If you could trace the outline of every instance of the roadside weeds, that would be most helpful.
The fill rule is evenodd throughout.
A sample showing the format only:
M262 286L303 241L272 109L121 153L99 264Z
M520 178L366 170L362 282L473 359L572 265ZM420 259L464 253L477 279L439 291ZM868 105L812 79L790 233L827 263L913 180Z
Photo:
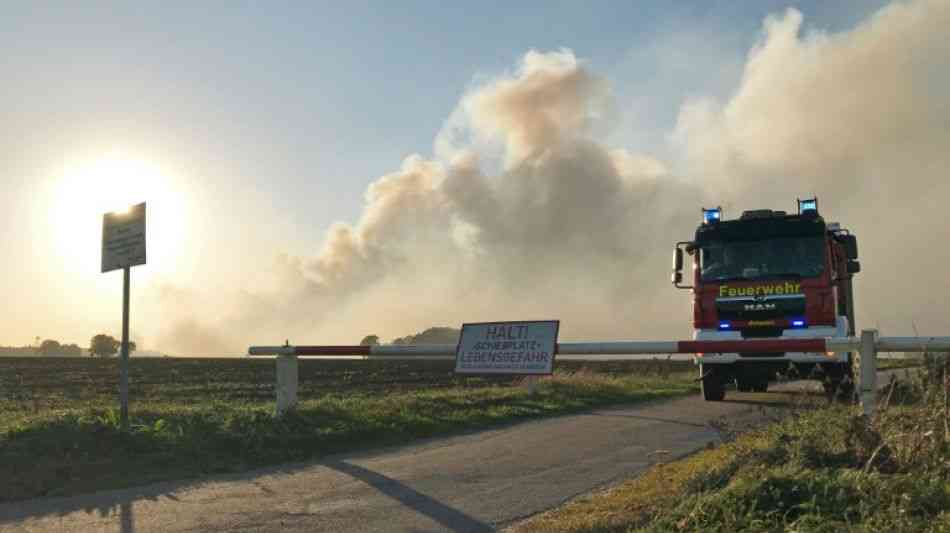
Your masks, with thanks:
M721 419L710 424L720 433L720 444L675 462L656 465L640 476L606 490L576 500L512 526L511 532L751 531L950 531L950 381L946 359L925 358L922 368L911 372L907 380L890 382L874 419L866 420L855 406L843 404L821 406L793 403L787 410L771 413L767 427L742 433Z

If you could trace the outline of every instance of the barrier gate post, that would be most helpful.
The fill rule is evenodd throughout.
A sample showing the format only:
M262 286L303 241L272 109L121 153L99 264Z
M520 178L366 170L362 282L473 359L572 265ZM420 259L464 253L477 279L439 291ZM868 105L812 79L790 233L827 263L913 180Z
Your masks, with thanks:
M291 410L296 406L297 400L298 376L298 359L296 354L281 354L276 357L276 371L277 383L276 399L277 403L276 407L277 415L280 416Z
M860 340L860 401L864 415L869 419L873 416L875 408L876 394L876 363L877 349L876 345L878 334L876 329L862 330Z

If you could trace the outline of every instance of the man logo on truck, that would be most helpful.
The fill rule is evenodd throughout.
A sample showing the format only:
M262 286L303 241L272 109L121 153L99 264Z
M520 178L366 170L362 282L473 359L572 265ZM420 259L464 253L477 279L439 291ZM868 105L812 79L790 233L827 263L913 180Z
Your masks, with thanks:
M754 303L752 304L744 304L744 311L753 311L776 310L776 304L772 303Z

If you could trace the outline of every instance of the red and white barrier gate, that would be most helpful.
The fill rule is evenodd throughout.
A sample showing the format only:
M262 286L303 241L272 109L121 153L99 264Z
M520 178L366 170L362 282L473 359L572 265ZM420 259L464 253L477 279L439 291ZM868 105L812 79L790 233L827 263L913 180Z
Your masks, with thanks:
M876 357L878 352L950 352L950 337L878 337L877 330L863 330L860 337L847 337L796 339L761 339L718 341L637 341L565 342L556 344L556 354L582 356L581 360L598 360L618 355L749 353L807 352L821 353L856 351L860 353L859 378L861 401L865 414L870 416L873 412L876 386ZM297 356L303 356L331 359L342 357L361 356L365 359L403 360L421 358L455 359L457 345L453 344L435 344L431 345L395 345L353 346L341 345L293 346L252 346L247 353L252 356L277 356L277 411L280 415L297 404L298 369Z

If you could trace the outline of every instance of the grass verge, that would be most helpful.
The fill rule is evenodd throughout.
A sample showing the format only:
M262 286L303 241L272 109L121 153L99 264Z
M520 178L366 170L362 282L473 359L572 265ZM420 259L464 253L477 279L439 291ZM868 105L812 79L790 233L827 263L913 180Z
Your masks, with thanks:
M878 370L889 370L894 369L917 368L925 365L923 360L919 358L910 358L906 359L877 359L877 365Z
M950 531L950 419L948 415L949 371L946 362L921 369L907 382L898 383L885 393L877 415L868 424L853 405L836 405L818 409L799 406L769 426L678 461L653 467L646 473L609 490L576 500L510 528L517 532L748 531L803 531L826 532L849 531Z
M133 430L129 435L119 432L117 411L92 404L79 409L56 409L18 418L0 429L0 502L42 496L67 495L101 489L125 487L163 480L184 479L211 473L234 472L269 465L318 458L329 453L404 443L417 439L527 419L575 412L605 405L668 398L698 391L691 372L678 372L663 376L621 376L583 372L559 373L541 380L533 397L525 387L440 388L384 394L338 393L303 401L295 412L277 419L272 402L213 401L205 404L165 402L131 404Z

